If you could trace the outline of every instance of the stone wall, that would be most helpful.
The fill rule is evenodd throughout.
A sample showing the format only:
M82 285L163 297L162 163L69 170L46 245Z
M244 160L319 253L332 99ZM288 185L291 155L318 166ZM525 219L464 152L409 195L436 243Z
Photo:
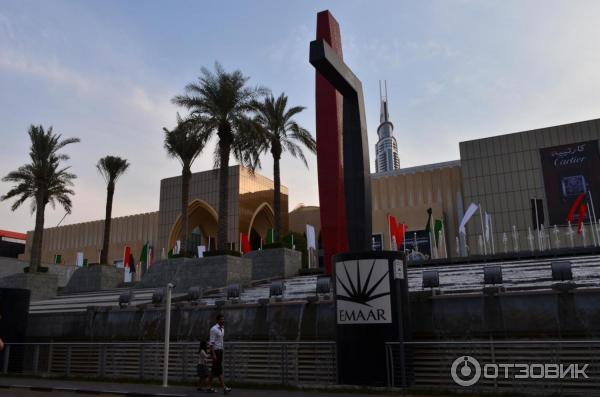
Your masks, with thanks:
M78 268L73 275L65 288L65 293L72 293L96 291L117 288L124 280L124 269L113 266L105 265L92 265L86 267Z
M19 273L0 278L0 288L13 288L26 289L31 291L30 301L36 301L48 299L57 296L58 281L58 277L56 274L46 273L36 273L32 274L26 273Z
M205 289L210 288L220 288L232 283L247 284L252 280L252 260L245 258L224 255L219 256L200 258L180 258L161 261L153 264L143 277L140 286L144 288L164 287L169 283L173 283L176 291L184 291L193 286L198 286Z
M334 340L335 336L334 320L335 316L332 302L318 302L294 301L265 304L226 304L220 307L173 303L171 322L171 337L173 341L195 341L208 338L208 331L215 322L216 315L221 313L225 315L227 333L226 340L260 340L283 341L306 340ZM130 307L125 309L100 307L90 308L85 312L43 314L45 313L30 314L27 336L28 341L45 341L51 339L55 341L123 341L128 340L161 341L164 337L164 306L147 305L142 311L136 307Z
M301 252L285 248L280 248L276 249L269 249L250 252L243 256L252 260L252 280L259 280L271 278L288 278L297 276L301 267L302 257Z

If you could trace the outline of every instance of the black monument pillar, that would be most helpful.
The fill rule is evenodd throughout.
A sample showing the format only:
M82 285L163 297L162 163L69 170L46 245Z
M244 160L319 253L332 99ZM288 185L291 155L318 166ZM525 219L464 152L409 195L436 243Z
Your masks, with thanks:
M344 191L347 222L347 233L350 252L333 256L333 270L336 311L336 334L339 382L343 384L374 385L384 386L388 380L386 361L386 342L401 343L395 347L396 357L395 367L400 369L400 383L406 384L405 357L402 343L408 334L408 287L403 252L371 252L372 217L369 155L362 85L359 80L324 40L317 40L310 43L310 62L316 69L343 96L343 112L342 123L343 143Z

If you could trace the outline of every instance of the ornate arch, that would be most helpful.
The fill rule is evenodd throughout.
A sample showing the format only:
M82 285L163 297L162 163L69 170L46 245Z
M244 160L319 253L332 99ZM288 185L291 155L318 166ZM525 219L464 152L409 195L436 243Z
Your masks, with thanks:
M214 225L218 224L218 215L214 208L204 200L196 198L191 201L188 206L187 213L188 217L191 221L189 224L190 230L194 228L197 222L193 222L193 215L198 214L199 218L205 215L209 218L207 220L209 224ZM168 247L173 247L179 236L181 231L182 221L180 214L173 225L169 234ZM206 225L198 224L206 235Z

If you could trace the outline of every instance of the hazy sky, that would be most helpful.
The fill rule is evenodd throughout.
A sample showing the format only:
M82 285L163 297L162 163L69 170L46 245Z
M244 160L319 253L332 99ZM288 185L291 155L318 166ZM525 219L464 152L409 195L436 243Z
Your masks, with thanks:
M340 23L345 61L363 82L371 151L371 168L379 114L378 80L387 79L391 120L394 124L403 167L457 159L459 141L599 117L600 109L600 1L349 1L48 1L0 0L0 177L28 161L28 128L31 123L51 126L65 137L80 137L81 143L67 147L73 172L77 174L73 213L64 220L65 224L104 218L105 184L94 168L99 158L109 154L128 158L131 170L117 183L113 214L118 216L158 210L160 179L180 174L179 163L164 154L162 127L173 127L177 109L169 101L200 74L200 68L220 61L227 70L239 69L251 78L250 84L267 86L277 95L284 90L291 104L307 106L297 120L314 134L314 70L308 62L308 44L315 36L316 12L328 8ZM290 210L300 203L318 204L316 158L310 154L308 172L299 160L287 158L282 163L282 182L290 188ZM10 202L0 202L0 229L24 231L33 229L34 221L28 206L11 213ZM212 146L192 166L195 172L212 168ZM65 211L47 207L46 227L56 226ZM272 177L272 162L264 158L262 174ZM0 181L0 195L11 187Z

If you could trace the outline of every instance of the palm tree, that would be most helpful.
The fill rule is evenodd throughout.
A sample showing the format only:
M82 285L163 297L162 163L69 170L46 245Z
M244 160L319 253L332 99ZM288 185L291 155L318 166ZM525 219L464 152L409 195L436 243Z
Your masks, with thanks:
M188 215L187 211L189 200L189 187L192 174L191 169L192 164L204 148L208 137L193 119L182 120L178 114L177 119L177 126L171 131L163 127L165 134L164 146L169 156L178 159L182 166L181 207L181 215L182 223L181 234L182 248L185 254L188 249Z
M308 168L308 165L300 144L304 146L312 153L316 153L316 141L307 130L297 124L293 117L305 109L301 106L287 108L288 97L283 93L276 100L272 95L266 96L263 102L255 102L254 107L256 115L253 121L259 132L258 137L256 154L271 152L273 159L274 191L274 210L275 220L274 241L279 242L281 230L281 200L280 161L282 153L287 151L294 157L300 158ZM260 161L256 155L252 168L260 166Z
M17 198L10 208L14 211L29 199L32 199L31 210L36 212L35 228L32 243L29 272L33 273L37 272L41 263L41 255L43 236L45 208L49 202L54 209L57 203L63 207L68 214L71 212L72 204L70 197L75 192L70 189L76 176L68 171L70 167L61 167L61 163L69 159L69 155L57 152L68 144L79 142L79 138L72 138L61 140L61 134L54 134L51 126L46 132L42 126L31 125L28 132L31 141L30 156L31 162L22 166L6 175L2 180L6 182L15 182L13 188L0 198L1 201Z
M218 143L215 153L215 167L219 167L219 203L218 214L219 218L217 242L219 250L225 250L227 246L229 187L229 157L233 153L235 158L243 165L249 162L247 151L252 143L247 133L249 120L248 114L252 109L252 103L260 95L265 94L267 90L259 87L253 88L246 86L248 79L238 70L228 74L219 63L215 63L215 74L205 68L201 68L202 76L198 77L198 82L188 84L185 88L185 95L179 95L171 99L173 103L190 110L190 117L206 132L208 137L216 134L218 138Z
M124 174L130 165L127 160L119 157L107 155L99 160L96 166L97 170L104 178L107 184L107 194L104 229L103 244L100 257L100 264L108 264L108 255L112 214L112 207L116 181Z

